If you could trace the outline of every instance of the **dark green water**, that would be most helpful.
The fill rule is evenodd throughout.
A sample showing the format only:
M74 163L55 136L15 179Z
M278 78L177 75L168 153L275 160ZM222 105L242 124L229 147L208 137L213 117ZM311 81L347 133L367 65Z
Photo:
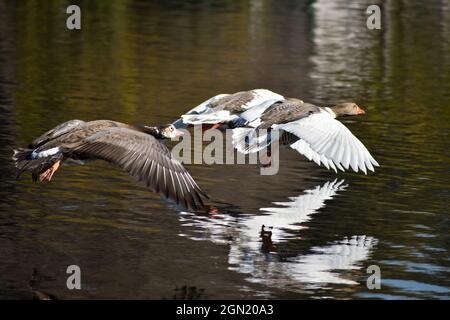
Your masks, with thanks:
M382 31L370 30L365 27L365 10L372 1L216 1L155 1L147 4L139 1L79 1L82 12L82 30L66 30L66 2L0 1L0 274L0 298L33 298L29 282L34 273L34 290L49 292L62 299L83 298L172 298L176 297L225 298L429 298L446 299L450 298L449 253L450 4L446 1L384 1ZM293 151L282 151L279 175L260 177L258 166L190 165L188 169L220 209L220 214L210 217L183 212L146 190L120 170L101 162L79 167L67 167L57 173L52 184L37 185L25 178L15 182L11 158L13 148L27 144L32 138L68 119L112 119L125 122L155 124L169 122L212 95L261 87L323 105L352 99L366 108L366 116L343 121L369 149L381 165L375 174L334 173L315 166ZM82 291L66 289L66 267L75 263L82 269ZM368 290L366 267L377 264L381 270L381 290ZM263 241L258 234L262 225L273 227L272 241Z

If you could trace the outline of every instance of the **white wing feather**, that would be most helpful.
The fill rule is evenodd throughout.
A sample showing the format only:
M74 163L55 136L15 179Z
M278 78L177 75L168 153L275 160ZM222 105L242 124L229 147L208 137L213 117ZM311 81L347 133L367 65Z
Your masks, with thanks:
M331 168L336 171L338 169L342 170L351 168L356 172L361 171L367 174L367 169L374 172L374 166L380 166L371 155L365 146L342 123L334 119L329 113L324 111L299 120L284 124L274 126L275 128L289 132L301 138L290 146L317 164L323 164L326 168Z
M219 94L203 102L197 106L185 113L186 115L190 115L197 114L195 115L201 114L207 112L210 108L210 103L213 102L218 99L228 96L230 94ZM182 118L180 118L173 122L172 125L173 125L178 129L182 128L186 128L186 123L184 123Z
M187 113L181 116L184 123L193 124L208 123L212 124L220 122L226 122L236 120L234 119L238 117L236 115L232 115L229 111L222 110L214 112L209 107L210 103L227 95L218 95L204 102L197 107L193 109ZM278 94L266 89L255 89L250 91L253 95L252 99L245 103L241 105L241 107L248 110L260 105L268 100L273 101L268 107L274 102L279 100L283 100L285 98Z

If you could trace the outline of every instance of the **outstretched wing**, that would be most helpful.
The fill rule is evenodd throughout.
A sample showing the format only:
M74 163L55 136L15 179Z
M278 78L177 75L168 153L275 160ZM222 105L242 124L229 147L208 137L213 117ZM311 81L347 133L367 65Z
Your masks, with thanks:
M161 194L188 209L200 209L204 207L202 197L208 197L197 184L180 162L172 157L170 151L155 138L152 136L141 132L126 128L115 127L104 130L86 138L76 145L67 146L67 148L79 156L90 158L96 158L105 160L118 166L125 170L140 181L144 182L147 187L154 192Z
M190 114L190 113L182 115L183 122L187 124L213 124L232 121L236 119L236 115L261 104L268 100L275 100L275 101L284 99L283 96L266 89L253 89L255 90L243 91L224 96L209 103L210 109L198 114Z
M371 155L365 146L340 122L336 120L327 112L323 111L299 120L284 124L274 126L274 128L283 130L292 133L301 139L294 143L290 146L311 160L315 161L318 165L322 164L336 171L336 167L342 170L351 168L356 172L360 170L367 174L367 169L374 171L374 166L380 166L377 162Z
M219 94L203 102L199 105L185 113L185 115L197 115L202 114L208 112L212 106L212 104L216 101L221 99L227 96L229 96L229 94ZM186 128L186 123L184 123L182 118L178 119L172 123L177 129Z

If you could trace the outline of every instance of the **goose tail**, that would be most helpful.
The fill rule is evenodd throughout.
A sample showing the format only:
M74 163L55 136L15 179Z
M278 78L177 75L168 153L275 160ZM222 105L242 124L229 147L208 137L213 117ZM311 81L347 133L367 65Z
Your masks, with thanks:
M42 159L33 159L32 156L33 149L28 149L21 148L13 150L14 153L12 157L16 170L16 179L18 179L23 172L28 171L32 172L34 170L42 163Z
M52 166L58 161L62 160L63 156L60 153L46 157L38 158L32 158L33 149L26 149L20 148L14 150L14 153L12 157L16 170L16 180L25 172L32 172L32 180L35 182L40 179L40 175L46 170Z

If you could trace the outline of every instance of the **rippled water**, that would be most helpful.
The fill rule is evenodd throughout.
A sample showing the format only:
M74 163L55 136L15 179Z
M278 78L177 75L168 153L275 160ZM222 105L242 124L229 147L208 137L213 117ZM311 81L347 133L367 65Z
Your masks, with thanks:
M368 31L365 26L365 10L371 1L269 1L156 1L148 4L136 1L82 2L82 31L68 31L65 27L65 2L0 1L0 257L0 298L33 298L33 290L48 292L59 298L362 298L449 298L449 199L450 7L448 1L384 1L382 31ZM352 99L366 108L367 116L343 121L369 148L382 167L374 174L333 173L308 162L293 151L283 150L279 175L261 176L256 165L189 165L188 169L221 211L211 216L183 212L146 190L121 171L102 162L60 170L51 184L37 185L25 178L15 181L11 159L12 147L21 146L60 122L76 118L86 120L107 118L125 122L155 124L169 122L212 95L254 88L264 88L323 105ZM66 268L75 263L82 269L82 291L66 290ZM377 264L381 270L381 290L369 290L366 285L368 266Z

